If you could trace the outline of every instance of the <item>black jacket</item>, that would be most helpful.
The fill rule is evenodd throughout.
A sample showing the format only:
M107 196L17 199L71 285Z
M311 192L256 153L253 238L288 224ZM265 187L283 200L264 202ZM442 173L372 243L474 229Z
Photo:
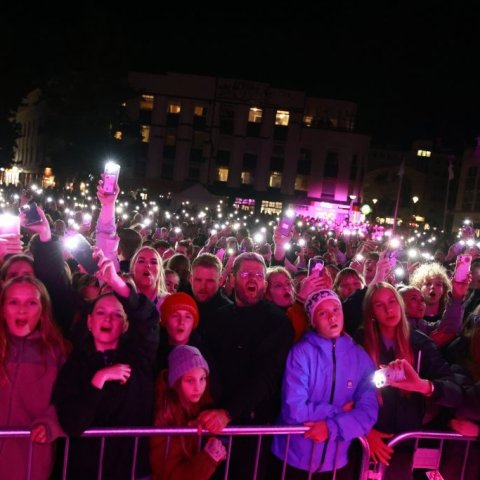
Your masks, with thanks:
M288 317L277 307L261 300L258 304L250 307L239 307L234 304L223 307L207 322L204 339L209 350L213 355L219 374L222 391L220 407L227 410L234 424L267 424L273 422L279 413L281 381L284 373L286 359L293 342L294 332Z
M102 352L95 351L91 336L82 348L77 348L60 371L53 393L53 399L61 426L68 435L74 437L81 435L85 430L96 427L135 427L152 425L154 396L153 365L158 346L158 313L153 303L144 296L131 290L129 299L117 297L122 303L129 319L130 327L119 345L118 349ZM70 447L68 479L97 478L100 447L100 438L84 439L73 438ZM102 479L130 479L131 473L134 438L108 438L106 440ZM129 379L124 385L114 381L108 381L101 390L92 386L91 381L94 375L98 370L117 363L130 364L132 371ZM147 439L141 438L139 445L136 473L140 478L149 474Z

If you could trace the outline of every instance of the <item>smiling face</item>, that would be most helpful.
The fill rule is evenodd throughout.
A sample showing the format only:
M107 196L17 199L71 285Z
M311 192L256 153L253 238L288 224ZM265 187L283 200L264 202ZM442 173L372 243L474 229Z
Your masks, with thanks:
M26 283L15 283L10 286L4 294L3 315L8 329L11 334L20 337L25 337L34 331L38 327L42 312L41 296L39 290L33 285Z
M107 295L101 298L96 302L92 312L88 317L88 326L91 331L97 352L117 348L120 336L128 329L128 325L125 312L122 305L116 297L112 295Z
M318 335L327 339L331 339L338 338L341 334L343 330L344 322L343 312L341 304L336 300L332 299L328 299L321 302L315 309L313 317L313 326Z
M202 396L205 391L207 384L207 373L205 369L201 368L193 368L186 372L182 377L180 383L180 393L184 399L192 403L196 403L200 400Z
M165 322L165 327L167 331L169 339L169 343L172 345L185 345L188 341L194 325L194 317L191 312L183 309L178 309L169 315Z

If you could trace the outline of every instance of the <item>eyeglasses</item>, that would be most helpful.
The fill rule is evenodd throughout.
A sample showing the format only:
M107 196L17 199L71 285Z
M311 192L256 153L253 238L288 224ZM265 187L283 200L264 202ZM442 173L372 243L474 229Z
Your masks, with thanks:
M255 272L241 271L243 272L238 272L238 274L242 279L246 279L250 277L252 277L258 280L264 280L265 277L264 274L265 273Z

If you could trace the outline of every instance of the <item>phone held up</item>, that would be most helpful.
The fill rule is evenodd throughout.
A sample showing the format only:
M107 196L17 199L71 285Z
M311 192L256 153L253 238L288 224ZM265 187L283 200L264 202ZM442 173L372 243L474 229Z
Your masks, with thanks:
M457 260L454 276L454 280L457 282L464 282L467 278L470 271L472 256L463 254L465 255L458 255Z
M9 213L0 214L0 234L7 234L20 235L20 218L17 216Z
M115 193L115 189L117 184L120 170L120 165L114 162L108 161L105 166L103 180L103 190L105 194L113 195Z
M279 225L279 230L282 236L289 236L293 225L295 220L295 215L293 211L292 210L288 210L283 217L280 218Z
M31 200L30 201L21 207L20 206L20 211L24 213L26 220L26 226L29 226L41 223L42 219L37 209L37 205L35 201Z
M93 252L92 247L85 237L81 234L78 233L65 239L65 246L72 256L85 270L90 275L94 275L99 269L97 263L93 257Z
M315 274L320 277L320 273L323 269L324 265L324 260L320 257L314 257L309 260L308 265L308 276Z

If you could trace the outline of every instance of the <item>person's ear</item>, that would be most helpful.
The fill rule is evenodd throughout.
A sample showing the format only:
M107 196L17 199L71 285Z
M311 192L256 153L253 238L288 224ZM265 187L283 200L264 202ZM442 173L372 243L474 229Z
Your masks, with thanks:
M87 319L87 326L89 331L93 330L92 329L92 318L91 314L88 314Z
M129 327L129 322L125 320L123 326L122 333L126 333Z

